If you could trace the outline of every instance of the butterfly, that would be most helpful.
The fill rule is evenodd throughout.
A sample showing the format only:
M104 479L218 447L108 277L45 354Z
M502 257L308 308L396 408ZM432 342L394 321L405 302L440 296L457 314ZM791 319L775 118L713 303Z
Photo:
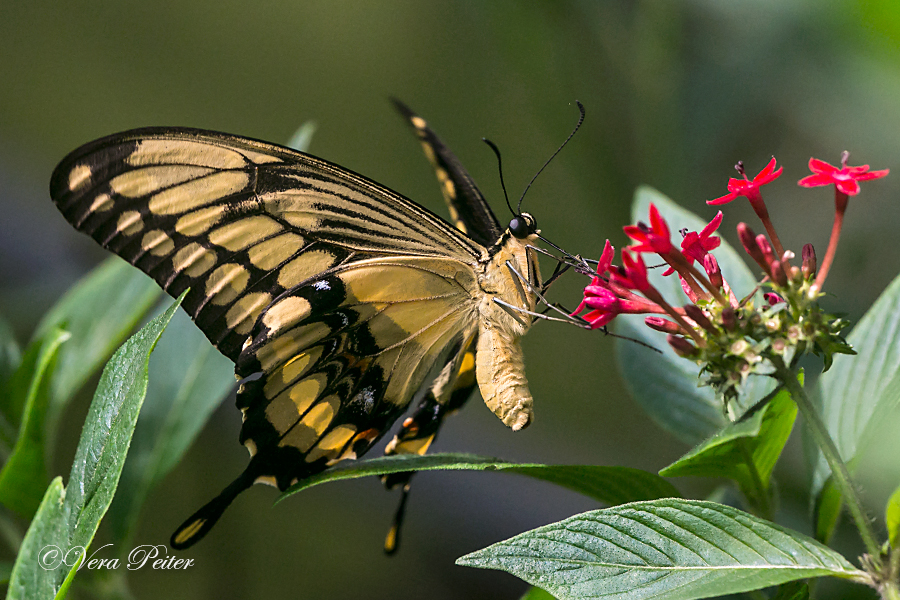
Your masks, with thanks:
M338 165L282 146L228 134L187 128L143 128L112 135L79 147L60 162L51 177L51 198L70 223L153 278L174 298L189 288L182 306L216 348L235 363L238 408L244 413L240 439L252 458L243 473L174 532L171 545L179 550L193 545L207 533L238 494L258 482L283 489L342 460L358 458L372 447L417 397L420 405L386 448L386 453L425 453L445 414L462 405L477 384L488 407L513 431L526 427L533 419L533 401L524 372L520 339L532 325L543 282L534 248L539 232L531 214L518 212L503 230L472 178L423 120L398 101L396 106L414 128L438 176L453 224L392 190Z

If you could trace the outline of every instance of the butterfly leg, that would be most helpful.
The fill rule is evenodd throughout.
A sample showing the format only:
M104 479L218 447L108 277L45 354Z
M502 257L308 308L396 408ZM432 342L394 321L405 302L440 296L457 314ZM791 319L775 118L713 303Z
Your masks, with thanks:
M551 285L564 273L570 269L571 265L566 263L558 262L555 268L553 273L549 279L542 284L541 289L541 294L546 294Z
M412 415L405 419L400 430L385 448L385 455L412 454L424 455L435 439L445 417L458 411L471 396L476 385L475 374L475 351L477 336L473 336L449 359ZM388 490L402 486L400 502L385 540L384 550L386 554L394 554L398 548L413 472L402 472L382 476L382 482Z
M508 313L518 319L514 313L527 314L533 317L547 320L564 322L585 328L590 326L581 317L573 316L547 301L543 294L539 291L514 267L510 261L506 261L506 266L513 275L513 279L521 296L526 299L524 285L527 286L528 291L535 295L539 301L543 302L549 309L554 311L561 315L561 317L550 317L542 313L529 310L525 308L506 303L498 298L494 298L494 302L501 306Z

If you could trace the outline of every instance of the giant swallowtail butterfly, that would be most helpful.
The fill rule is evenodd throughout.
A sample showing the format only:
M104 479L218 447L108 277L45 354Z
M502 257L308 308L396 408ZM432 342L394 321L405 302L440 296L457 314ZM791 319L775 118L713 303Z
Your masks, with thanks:
M533 217L519 213L504 231L468 173L419 116L398 105L413 126L437 172L455 227L403 196L340 166L282 146L227 134L184 128L151 128L128 131L91 142L68 155L52 173L51 196L69 222L155 279L173 297L191 288L182 305L217 349L236 363L237 404L244 416L240 439L252 456L246 470L217 497L192 515L173 535L172 545L181 550L202 538L238 494L255 483L268 483L282 489L339 461L363 455L389 428L423 387L427 388L416 418L409 418L386 452L425 452L446 410L464 401L477 382L487 406L515 431L532 422L532 404L518 339L530 328L541 278L532 244L537 236Z

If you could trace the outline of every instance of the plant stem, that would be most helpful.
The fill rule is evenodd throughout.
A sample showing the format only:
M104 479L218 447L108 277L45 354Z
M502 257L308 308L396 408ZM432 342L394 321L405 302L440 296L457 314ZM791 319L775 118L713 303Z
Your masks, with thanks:
M882 589L882 597L886 600L900 600L900 571L900 550L895 547L891 549L889 561L888 574L890 580L886 582Z
M816 409L797 379L796 374L787 368L780 358L773 361L780 380L788 390L803 416L817 446L824 456L831 469L834 483L846 503L859 532L873 565L879 572L882 568L880 549L870 522L867 518L860 499L851 479L849 472Z
M881 589L881 597L885 600L900 600L900 590L895 582L887 582Z
M753 503L760 516L768 520L772 520L772 509L770 501L768 488L764 485L751 453L748 448L747 440L744 437L738 440L741 453L744 461L750 473L755 489L754 498L747 498Z

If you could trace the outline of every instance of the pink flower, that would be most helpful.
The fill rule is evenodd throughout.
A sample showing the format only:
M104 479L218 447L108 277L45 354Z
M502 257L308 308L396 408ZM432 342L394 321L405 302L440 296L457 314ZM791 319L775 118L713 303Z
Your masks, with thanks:
M763 185L770 183L779 177L782 172L782 167L775 169L776 159L773 157L765 168L755 177L750 181L743 171L743 163L740 161L736 167L744 177L743 179L730 178L728 184L729 194L712 200L707 201L707 205L717 205L729 203L739 197L746 197L754 205L762 200L759 188Z
M797 184L803 187L813 187L834 184L838 191L849 196L856 195L861 191L858 182L880 178L888 175L890 169L869 172L869 165L855 166L847 166L846 162L849 154L844 152L840 169L819 159L811 158L809 162L809 168L814 174L801 179Z
M651 287L648 279L647 268L640 254L632 248L628 248L622 251L623 266L619 270L611 271L611 281L624 287L646 293Z
M773 306L779 303L785 302L783 298L777 294L772 292L764 293L764 298L769 305Z
M687 232L684 236L681 245L682 254L687 260L690 265L695 261L702 262L707 254L720 246L722 240L718 237L712 235L720 225L723 219L723 214L720 210L712 221L702 229L701 233L693 232ZM666 276L670 275L676 270L671 267L662 275Z
M623 227L623 232L639 244L629 247L634 253L653 252L662 255L669 253L672 249L669 227L652 203L649 210L650 216L650 227L640 221L637 225L631 225Z
M717 248L721 243L721 238L712 235L720 225L723 219L723 214L720 210L712 221L702 229L700 233L694 232L688 232L685 236L681 244L682 252L687 259L691 262L696 261L701 262L706 255L711 251Z

